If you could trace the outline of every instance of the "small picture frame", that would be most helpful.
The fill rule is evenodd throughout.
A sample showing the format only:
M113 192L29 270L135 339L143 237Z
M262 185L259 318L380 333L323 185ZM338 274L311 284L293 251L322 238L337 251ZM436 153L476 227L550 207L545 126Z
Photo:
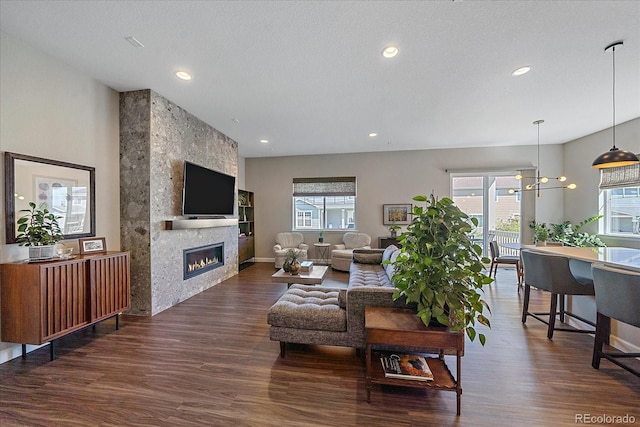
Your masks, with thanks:
M411 220L412 204L383 204L383 225L407 225L411 224Z
M80 255L90 254L95 253L103 253L107 251L106 246L106 239L103 237L93 237L89 238L83 238L79 239L79 251Z

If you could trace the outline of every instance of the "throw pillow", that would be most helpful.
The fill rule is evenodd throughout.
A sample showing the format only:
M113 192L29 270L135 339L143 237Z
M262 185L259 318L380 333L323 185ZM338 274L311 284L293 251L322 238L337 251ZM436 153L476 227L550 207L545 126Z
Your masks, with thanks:
M354 250L353 253L353 262L364 264L380 264L382 261L382 253L378 251Z
M382 261L389 260L390 260L391 256L391 255L394 251L398 249L395 245L390 245L383 251Z
M394 268L393 264L399 255L401 251L400 250L396 248L396 249L392 254L390 258L390 264L386 265L385 268L386 273L390 280L393 276L394 272Z

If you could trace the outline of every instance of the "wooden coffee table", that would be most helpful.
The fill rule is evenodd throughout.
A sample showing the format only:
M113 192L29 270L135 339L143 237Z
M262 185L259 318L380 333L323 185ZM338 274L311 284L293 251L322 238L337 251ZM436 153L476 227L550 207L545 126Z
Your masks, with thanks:
M287 283L288 287L292 284L297 283L295 284L317 285L321 284L329 267L314 265L310 273L301 273L294 275L286 272L282 269L279 270L271 276L273 282L282 283Z

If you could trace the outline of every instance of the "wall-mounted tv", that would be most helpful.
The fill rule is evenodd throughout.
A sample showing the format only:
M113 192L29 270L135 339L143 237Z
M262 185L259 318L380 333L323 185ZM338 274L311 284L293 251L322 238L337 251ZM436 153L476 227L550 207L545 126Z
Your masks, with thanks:
M207 217L226 216L234 214L235 200L235 177L212 170L187 161L185 161L184 171L182 215L186 216L199 217Z

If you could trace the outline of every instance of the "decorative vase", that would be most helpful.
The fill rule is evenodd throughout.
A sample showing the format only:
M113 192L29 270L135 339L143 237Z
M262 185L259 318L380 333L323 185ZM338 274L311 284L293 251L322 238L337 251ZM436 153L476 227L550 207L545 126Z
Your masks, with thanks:
M319 237L318 240L319 243L323 243L324 242L324 238L323 237Z
M286 259L283 264L283 267L282 267L284 271L285 272L289 273L291 270L291 266L292 260L288 259Z
M547 246L547 242L545 241L538 241L537 243L536 241L536 246L542 247Z
M395 230L391 230L390 234L392 235L389 237L393 238L396 238L397 236L397 231Z
M294 260L291 262L290 269L290 273L293 275L297 275L299 271L300 267L300 264L298 260Z

